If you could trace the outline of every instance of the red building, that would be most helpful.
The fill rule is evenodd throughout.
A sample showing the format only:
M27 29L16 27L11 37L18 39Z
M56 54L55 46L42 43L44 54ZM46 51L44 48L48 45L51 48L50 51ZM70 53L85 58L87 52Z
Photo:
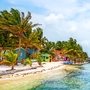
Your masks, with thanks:
M55 50L53 51L55 56L54 57L52 60L53 61L57 62L55 61L61 61L63 58L63 50Z

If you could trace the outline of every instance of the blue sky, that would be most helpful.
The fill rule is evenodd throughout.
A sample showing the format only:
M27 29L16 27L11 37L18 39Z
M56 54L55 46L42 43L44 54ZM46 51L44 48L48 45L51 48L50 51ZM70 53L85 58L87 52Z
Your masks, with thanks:
M41 26L40 26L43 30L44 34L48 39L49 41L53 41L55 42L59 40L61 41L65 41L69 40L70 37L77 40L77 44L78 43L82 46L84 51L88 53L89 57L90 55L90 0L2 0L0 3L0 9L1 11L6 10L10 10L12 8L17 9L22 12L22 11L26 13L26 15L28 11L30 11L32 15L32 19L33 23L39 23L43 25Z

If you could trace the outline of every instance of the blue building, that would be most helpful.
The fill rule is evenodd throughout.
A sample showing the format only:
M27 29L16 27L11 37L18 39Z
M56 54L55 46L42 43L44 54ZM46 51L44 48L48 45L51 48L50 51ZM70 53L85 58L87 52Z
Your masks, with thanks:
M20 55L18 56L18 60L22 60L26 59L26 54L25 49L21 47L20 50ZM18 55L19 49L20 48L17 48L16 47L15 51Z
M30 55L31 55L38 52L38 50L27 48L26 50L29 56Z

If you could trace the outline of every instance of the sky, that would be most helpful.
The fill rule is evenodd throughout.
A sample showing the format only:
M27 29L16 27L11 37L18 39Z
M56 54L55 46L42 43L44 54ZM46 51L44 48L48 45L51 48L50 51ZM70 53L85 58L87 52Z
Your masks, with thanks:
M32 17L31 21L34 23L38 23L43 25L40 26L39 27L43 29L44 36L46 36L47 37L49 41L57 42L58 41L68 41L70 37L77 40L77 43L81 45L83 49L84 52L87 52L88 56L90 56L90 0L2 0L0 3L0 11L6 10L10 11L11 8L17 9L21 12L24 12L26 14L29 12L27 11L31 12Z

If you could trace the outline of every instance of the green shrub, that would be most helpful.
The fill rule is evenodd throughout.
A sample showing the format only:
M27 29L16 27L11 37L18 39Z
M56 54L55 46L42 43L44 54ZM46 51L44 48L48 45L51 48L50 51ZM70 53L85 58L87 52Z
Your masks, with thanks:
M24 62L25 67L28 63L31 67L32 66L32 62L30 58L26 58L24 61Z
M42 66L42 58L39 54L37 57L37 61L40 66Z

